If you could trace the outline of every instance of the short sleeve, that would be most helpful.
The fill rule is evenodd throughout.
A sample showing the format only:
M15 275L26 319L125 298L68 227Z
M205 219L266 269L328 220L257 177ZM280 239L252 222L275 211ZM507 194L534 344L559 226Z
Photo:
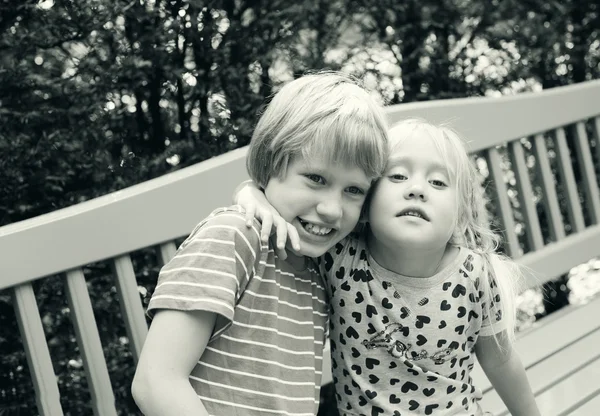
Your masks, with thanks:
M507 329L507 322L503 315L503 304L500 292L495 277L490 276L487 283L483 278L484 286L482 292L483 295L480 300L482 307L482 327L480 333L483 336L491 336L499 333L506 329Z
M243 214L237 211L224 210L209 217L198 225L177 251L174 257L160 271L157 285L148 307L148 314L151 318L157 309L171 309L184 311L201 310L218 314L217 326L224 327L232 321L236 304L253 273L256 261L261 249L259 232L257 222L250 228L246 227ZM220 330L216 327L215 332Z

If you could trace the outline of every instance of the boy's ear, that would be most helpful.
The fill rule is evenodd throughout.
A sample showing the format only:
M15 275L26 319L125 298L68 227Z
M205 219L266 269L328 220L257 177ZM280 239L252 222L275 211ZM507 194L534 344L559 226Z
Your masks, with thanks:
M359 219L357 224L361 225L365 225L368 224L368 217L366 212L362 212Z
M360 216L359 217L358 224L363 224L363 225L368 223L368 201L365 201L365 202L361 210Z
M353 234L361 234L366 228L368 224L369 223L365 220L362 220L361 218L357 224L352 231Z
M366 228L367 228L369 223L368 218L368 202L365 202L365 203L362 208L359 219L357 223L352 232L358 234L362 234Z
M373 196L374 191L377 185L378 180L373 180L371 185L366 195L361 211L359 219L359 224L367 224L369 216L369 208L371 200Z

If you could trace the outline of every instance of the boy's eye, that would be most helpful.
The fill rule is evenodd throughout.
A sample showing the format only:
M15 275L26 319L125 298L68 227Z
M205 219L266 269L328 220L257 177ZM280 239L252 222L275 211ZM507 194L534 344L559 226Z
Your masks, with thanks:
M445 187L447 186L445 182L440 180L434 180L430 181L432 185L433 185L437 187Z
M364 195L365 193L361 188L354 186L352 186L348 188L348 192L354 195Z
M323 177L319 175L315 174L306 174L305 176L310 180L313 182L321 184L323 184L325 181Z

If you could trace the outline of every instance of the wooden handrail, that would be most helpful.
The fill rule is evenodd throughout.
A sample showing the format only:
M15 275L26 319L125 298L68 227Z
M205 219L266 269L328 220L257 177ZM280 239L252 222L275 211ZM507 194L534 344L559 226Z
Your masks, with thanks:
M474 152L495 146L507 141L529 136L600 115L600 80L596 80L563 87L552 88L535 93L523 93L512 96L492 97L474 97L401 104L388 107L391 123L409 117L422 117L433 123L448 123L469 141L470 148Z
M73 269L85 264L119 256L141 248L160 244L188 234L197 222L217 206L230 204L233 190L238 183L247 178L244 161L247 149L241 148L181 170L117 192L44 215L0 228L0 252L3 258L0 262L0 289L13 286L45 276ZM387 111L392 122L411 116L419 116L435 122L448 121L458 131L469 139L472 151L478 151L512 140L571 124L600 114L600 80L570 86L512 96L471 98L404 104L388 107Z
M216 207L231 204L233 190L247 175L244 164L246 149L242 148L221 155L195 165L110 194L44 215L0 228L0 249L4 255L0 265L0 289L45 276L69 270L89 263L119 256L142 248L160 244L188 234L198 222Z

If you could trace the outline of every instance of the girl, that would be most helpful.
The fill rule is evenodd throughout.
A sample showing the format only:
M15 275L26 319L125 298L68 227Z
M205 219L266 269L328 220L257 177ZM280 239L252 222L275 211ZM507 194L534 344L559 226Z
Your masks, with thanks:
M344 415L483 415L484 411L479 404L482 394L470 376L476 358L513 416L535 416L539 413L521 361L513 348L516 286L521 274L516 264L496 252L498 237L490 230L482 191L462 140L451 129L412 119L396 124L390 131L391 151L386 171L374 186L366 206L366 227L340 242L319 259L321 272L326 278L331 305L330 335L333 373L339 412ZM263 205L256 211L256 193L249 187L239 193L247 202L239 201L260 217L273 215L272 209ZM274 215L278 231L285 231L280 218ZM315 189L324 184L321 177L313 177ZM292 230L289 241L298 242Z

